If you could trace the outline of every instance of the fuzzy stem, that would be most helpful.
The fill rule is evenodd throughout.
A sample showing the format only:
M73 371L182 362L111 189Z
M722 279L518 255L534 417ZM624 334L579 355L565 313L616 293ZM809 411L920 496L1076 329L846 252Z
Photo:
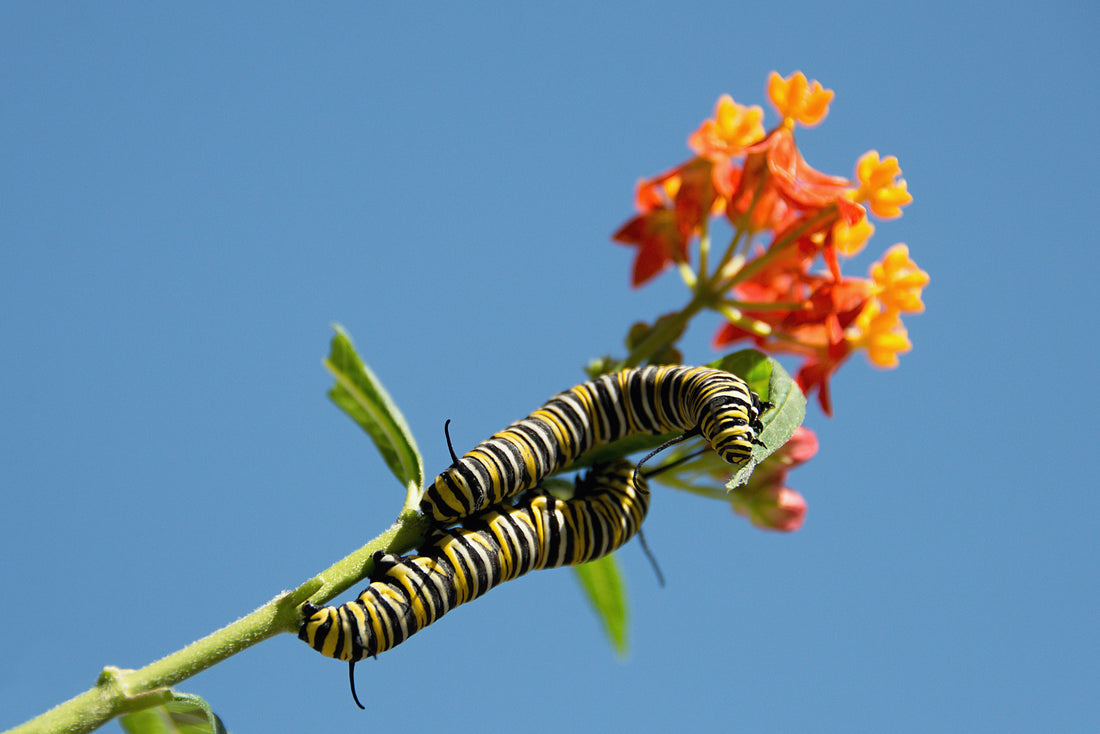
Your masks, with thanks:
M298 607L306 600L323 603L336 596L362 579L371 568L371 557L376 550L401 553L413 548L424 538L424 519L414 511L403 511L393 526L360 548L292 591L282 593L248 615L173 653L138 670L126 670L110 667L104 669L93 688L10 730L4 734L88 733L120 714L161 703L170 697L165 689L182 681L257 643L281 633L297 631L301 623Z
M680 333L693 316L704 308L711 298L711 294L707 292L696 291L695 295L689 303L672 317L664 321L659 322L644 340L635 347L629 355L615 367L614 371L635 367L673 341L675 336Z

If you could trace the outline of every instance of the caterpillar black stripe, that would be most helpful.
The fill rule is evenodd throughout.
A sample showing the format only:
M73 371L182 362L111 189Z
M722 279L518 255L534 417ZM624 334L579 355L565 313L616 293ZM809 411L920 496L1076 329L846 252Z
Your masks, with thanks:
M317 607L307 602L303 607L305 619L298 636L321 654L352 663L388 650L459 605L475 599L497 585L533 570L585 563L618 549L638 531L648 509L649 493L645 478L625 459L593 468L584 478L577 481L574 498L564 501L540 490L526 493L515 506L498 506L467 519L463 527L431 530L418 555L403 557L381 552L375 553L370 585L354 600L339 606Z
M436 524L449 524L537 485L543 478L568 465L589 449L635 433L659 434L677 430L700 433L725 461L735 464L747 461L761 427L760 416L765 406L742 379L724 371L707 367L651 366L609 374L574 387L551 398L542 407L476 446L440 474L426 490L419 510Z

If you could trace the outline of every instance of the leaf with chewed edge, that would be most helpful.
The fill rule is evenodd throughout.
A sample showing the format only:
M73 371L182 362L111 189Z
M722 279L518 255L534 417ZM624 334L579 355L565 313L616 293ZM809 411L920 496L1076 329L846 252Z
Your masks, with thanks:
M772 405L761 417L763 429L757 437L760 443L753 446L751 460L738 469L727 484L727 489L732 489L745 484L757 464L785 444L804 419L806 400L800 388L778 361L755 350L743 350L727 356L711 365L740 375L761 398Z

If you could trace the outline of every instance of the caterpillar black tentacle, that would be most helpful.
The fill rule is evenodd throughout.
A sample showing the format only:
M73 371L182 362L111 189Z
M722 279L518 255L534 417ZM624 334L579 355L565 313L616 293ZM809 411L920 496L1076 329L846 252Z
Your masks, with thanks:
M638 531L648 509L649 493L645 478L625 459L595 467L576 483L575 496L566 501L540 490L529 491L515 506L499 505L466 520L463 527L431 530L418 555L403 557L381 552L375 553L370 585L354 600L339 606L317 607L308 603L303 606L304 619L298 636L324 655L353 663L396 646L458 605L473 600L495 586L533 570L585 563L618 549Z

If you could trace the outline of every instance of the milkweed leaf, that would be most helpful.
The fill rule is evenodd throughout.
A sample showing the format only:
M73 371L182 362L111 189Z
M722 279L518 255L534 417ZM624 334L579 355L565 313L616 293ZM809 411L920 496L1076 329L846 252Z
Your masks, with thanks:
M121 727L128 734L225 734L226 731L220 719L211 709L208 703L199 696L172 691L172 700L123 715L119 721Z
M576 575L588 600L595 611L617 655L625 656L627 649L627 634L628 606L624 583L613 553L601 558L573 567Z
M418 489L423 486L424 476L423 461L411 432L403 416L378 379L356 352L346 332L340 326L334 325L336 333L332 339L329 356L323 363L336 380L335 384L327 395L369 435L389 468L404 486Z
M716 361L709 364L708 366L725 371L738 376L746 382L751 390L757 394L762 400L769 400L770 381L773 370L773 366L778 364L763 353L753 349L746 349L728 354Z
M742 375L752 389L772 406L762 416L763 429L757 437L760 443L753 446L751 460L737 470L726 486L731 489L745 484L756 465L787 442L797 427L802 424L805 414L806 400L800 388L778 361L754 350L745 350L728 356L718 363L723 369L728 360L752 359L755 363L748 366L748 377ZM748 354L759 355L759 361L754 357L749 358ZM766 378L766 386L760 382Z

